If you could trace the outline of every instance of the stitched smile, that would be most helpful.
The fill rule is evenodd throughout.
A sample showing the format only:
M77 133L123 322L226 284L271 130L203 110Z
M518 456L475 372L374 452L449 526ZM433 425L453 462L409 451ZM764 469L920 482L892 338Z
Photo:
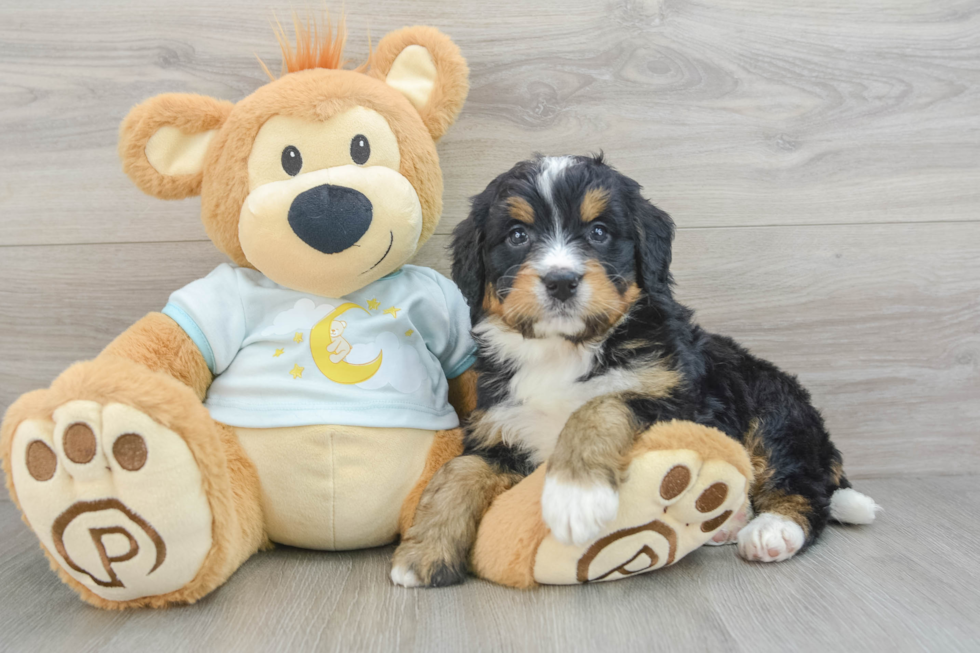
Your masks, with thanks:
M393 245L393 232L391 231L389 231L390 239L389 245L384 255L370 268L360 274L365 274L369 272L378 266L387 256L391 249Z

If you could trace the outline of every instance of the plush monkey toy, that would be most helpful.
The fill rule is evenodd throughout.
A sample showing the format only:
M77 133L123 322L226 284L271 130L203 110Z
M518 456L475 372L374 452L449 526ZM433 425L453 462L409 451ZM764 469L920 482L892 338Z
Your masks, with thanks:
M441 214L442 178L435 144L455 120L468 93L467 66L457 47L436 29L412 26L386 35L359 70L342 69L343 34L298 26L295 50L283 36L284 74L236 104L191 94L158 95L134 108L121 126L119 149L127 175L146 193L169 200L201 194L203 223L214 244L232 261L173 294L162 312L148 314L112 342L96 359L71 366L47 388L24 395L9 408L2 426L0 445L9 491L63 580L94 606L117 608L193 602L222 584L247 558L271 542L336 551L392 542L412 516L425 483L444 462L460 452L459 419L474 401L468 309L456 286L433 270L405 265L435 230Z

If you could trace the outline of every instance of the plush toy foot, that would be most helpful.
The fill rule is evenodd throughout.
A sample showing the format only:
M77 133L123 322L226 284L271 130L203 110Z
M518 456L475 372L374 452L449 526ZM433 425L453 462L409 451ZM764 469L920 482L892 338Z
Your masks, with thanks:
M191 582L212 546L211 528L212 514L202 487L201 473L182 438L134 409L117 403L104 406L88 401L71 401L54 410L54 420L30 420L22 423L15 434L12 455L14 485L27 521L65 571L102 598L119 601L172 592Z
M753 515L751 505L747 503L743 508L738 511L720 528L716 531L712 537L705 545L718 546L737 543L738 533L752 520Z
M739 444L718 431L688 422L658 423L640 438L632 453L625 482L619 487L619 507L615 519L606 524L597 538L582 545L563 544L547 529L541 516L540 499L545 473L543 467L497 499L481 523L472 565L480 576L508 585L526 587L536 584L570 584L614 580L658 569L674 563L707 542L734 515L746 506L751 469L747 454Z
M4 457L12 492L28 523L65 580L89 602L111 608L193 601L217 586L241 561L240 543L255 550L256 544L238 542L216 546L216 536L228 539L227 526L240 521L235 514L227 466L218 428L188 389L189 405L181 406L188 397L177 395L170 398L187 420L199 406L197 436L206 442L196 448L199 457L209 449L216 459L208 462L223 472L206 479L187 439L129 404L76 399L56 403L60 393L54 388L29 395L12 407L11 412L29 412L37 416L17 421L12 439L5 432ZM141 379L143 387L157 379ZM38 410L45 403L53 408Z

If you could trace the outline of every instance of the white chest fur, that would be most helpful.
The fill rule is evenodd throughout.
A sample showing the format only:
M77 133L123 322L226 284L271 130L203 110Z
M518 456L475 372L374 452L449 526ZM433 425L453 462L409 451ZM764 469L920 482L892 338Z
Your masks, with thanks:
M597 350L593 347L572 344L561 337L526 339L521 335L486 322L474 330L489 343L499 363L514 365L517 371L509 382L507 399L486 412L484 419L496 424L506 445L522 445L531 451L535 464L544 463L554 450L559 434L571 415L589 400L602 395L640 388L636 375L626 370L616 370L582 381L593 365Z

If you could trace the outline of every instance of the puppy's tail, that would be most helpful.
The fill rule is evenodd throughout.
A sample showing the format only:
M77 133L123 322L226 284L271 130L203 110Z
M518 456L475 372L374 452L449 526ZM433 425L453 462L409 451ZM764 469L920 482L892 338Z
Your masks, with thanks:
M833 492L830 502L830 513L832 518L839 522L849 524L871 524L874 520L878 511L883 509L872 498L849 487L842 487Z

